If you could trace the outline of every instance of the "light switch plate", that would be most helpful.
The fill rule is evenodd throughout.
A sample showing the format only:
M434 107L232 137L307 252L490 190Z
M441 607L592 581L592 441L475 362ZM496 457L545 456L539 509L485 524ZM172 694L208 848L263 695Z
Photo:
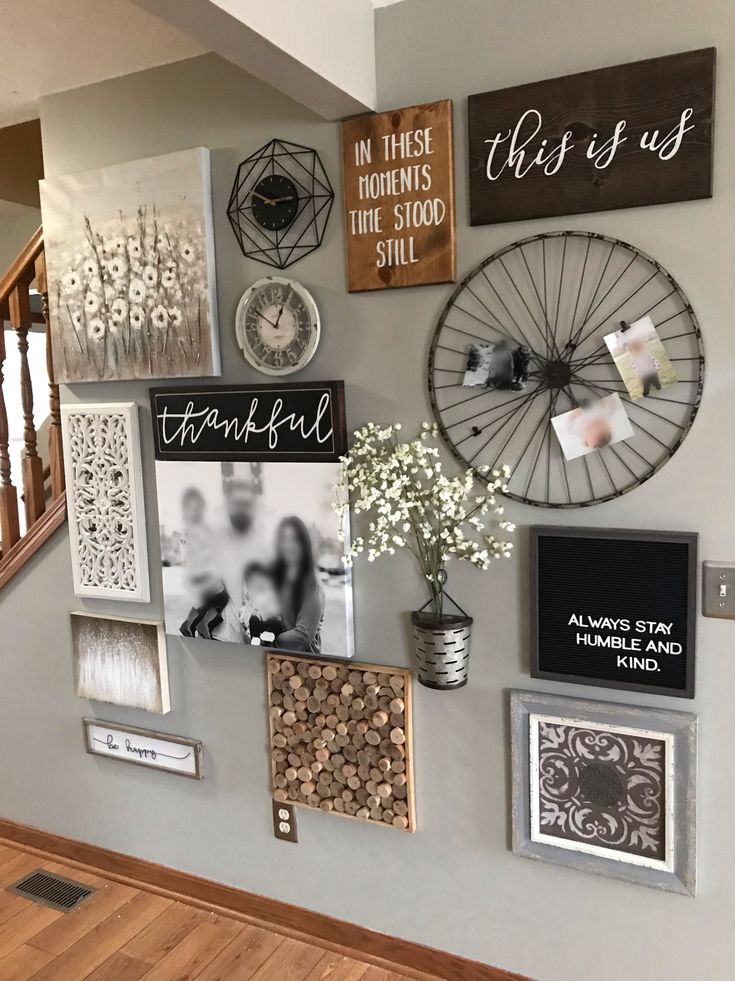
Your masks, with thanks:
M295 807L289 803L272 800L273 814L274 834L276 838L294 843L298 843L298 837L296 815Z
M703 562L702 611L704 616L735 619L735 562Z

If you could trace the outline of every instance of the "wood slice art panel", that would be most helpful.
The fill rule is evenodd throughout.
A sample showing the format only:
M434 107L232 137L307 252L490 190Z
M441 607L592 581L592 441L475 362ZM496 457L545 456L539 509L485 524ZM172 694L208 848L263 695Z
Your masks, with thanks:
M416 828L413 776L411 674L407 669L270 654L267 659L269 722L273 798L284 801L409 832Z
M345 227L348 267L348 288L350 292L450 282L454 280L456 262L452 116L452 100L438 102L357 117L342 123L342 139Z

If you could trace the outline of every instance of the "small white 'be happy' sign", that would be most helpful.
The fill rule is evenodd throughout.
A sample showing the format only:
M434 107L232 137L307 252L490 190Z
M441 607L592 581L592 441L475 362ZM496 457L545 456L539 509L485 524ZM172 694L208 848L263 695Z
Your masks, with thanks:
M160 733L133 727L128 727L93 719L83 719L85 742L88 753L165 771L195 779L202 779L201 762L203 745L197 740Z

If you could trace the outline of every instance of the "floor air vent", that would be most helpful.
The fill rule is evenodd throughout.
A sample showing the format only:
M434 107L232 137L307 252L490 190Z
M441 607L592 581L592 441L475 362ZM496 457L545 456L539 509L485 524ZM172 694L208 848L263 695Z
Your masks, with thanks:
M68 912L74 909L96 891L94 888L41 869L37 869L11 886L7 887L7 891L41 904L63 912Z

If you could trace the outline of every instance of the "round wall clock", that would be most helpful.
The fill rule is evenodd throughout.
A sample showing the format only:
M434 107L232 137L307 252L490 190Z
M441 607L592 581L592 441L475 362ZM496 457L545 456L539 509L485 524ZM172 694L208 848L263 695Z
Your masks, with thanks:
M244 256L277 268L284 269L318 248L323 239L334 198L333 189L316 150L275 138L251 155L239 165L233 185L227 211L229 220Z
M320 338L320 320L316 303L308 290L296 281L276 276L269 276L257 281L248 288L239 302L236 314L236 334L238 343L246 360L255 368L269 375L285 375L300 370L314 357Z
M557 508L582 507L615 498L640 485L658 471L680 446L696 415L703 390L704 354L700 329L692 306L678 283L659 263L634 246L602 235L574 231L539 234L514 243L487 258L458 285L444 307L432 339L429 358L429 391L437 424L456 459L472 467L509 465L512 469L507 496L525 503ZM654 351L625 341L625 331L650 323L661 343ZM571 459L561 450L567 424L572 435L584 423L590 426L582 454ZM619 347L609 347L604 337L616 334L628 349L626 363L648 372L649 384L638 384L623 365ZM597 416L600 401L624 423L613 438Z

